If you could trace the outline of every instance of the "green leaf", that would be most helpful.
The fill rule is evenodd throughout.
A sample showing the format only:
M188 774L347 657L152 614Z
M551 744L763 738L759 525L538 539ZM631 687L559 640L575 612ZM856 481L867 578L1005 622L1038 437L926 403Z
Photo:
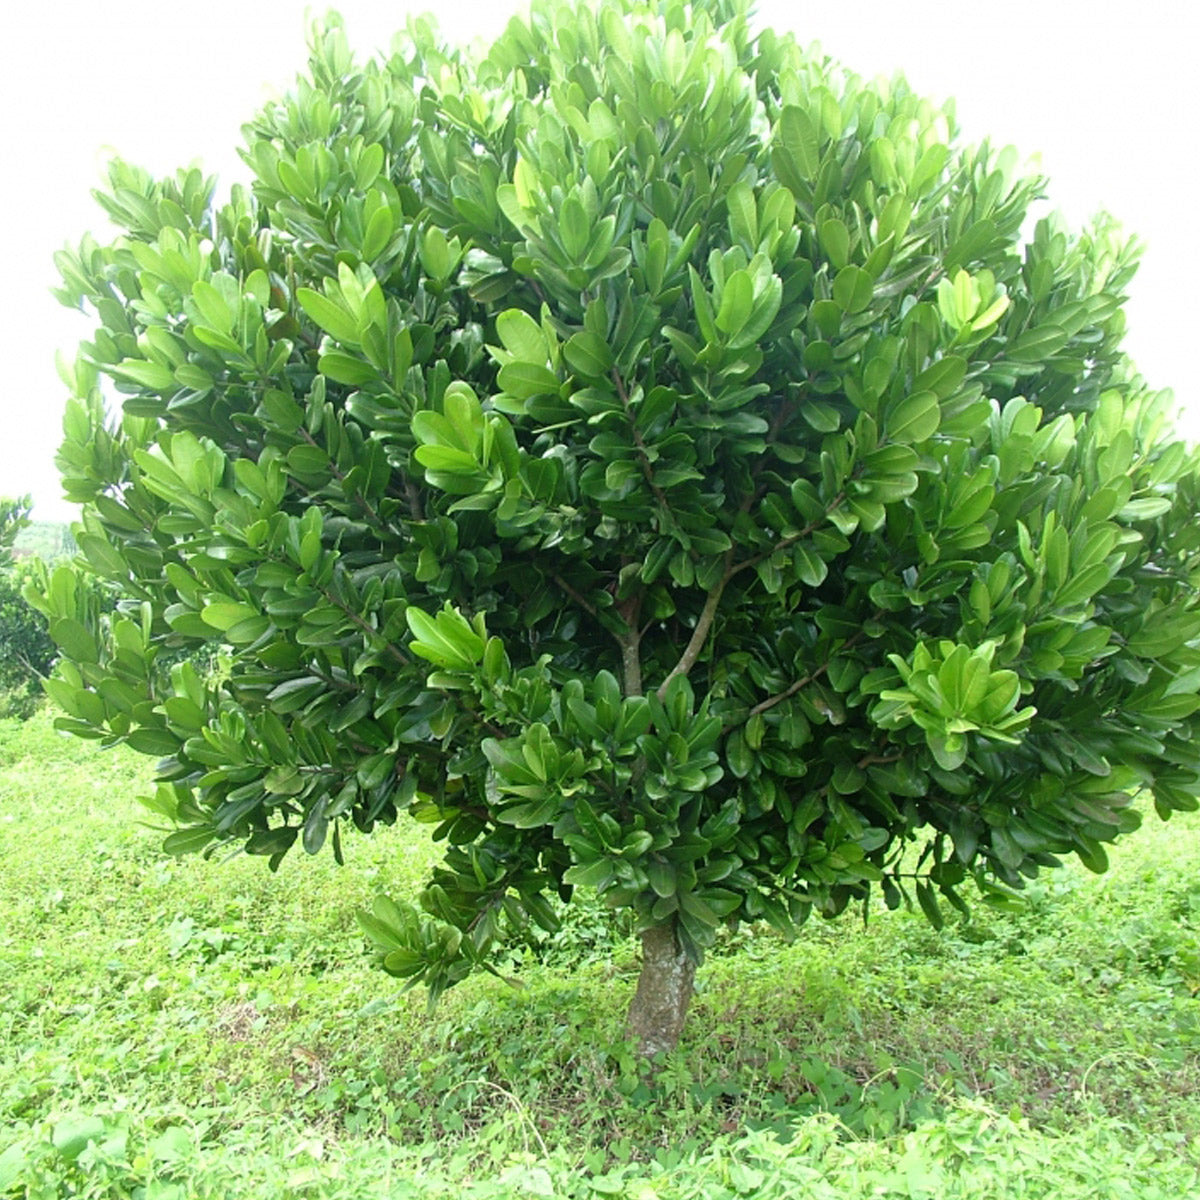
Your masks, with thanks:
M833 300L846 314L852 314L862 311L870 304L874 294L875 280L865 269L851 264L839 271L833 282Z
M936 394L931 391L921 391L906 396L892 406L887 415L884 425L884 433L893 442L907 444L923 442L936 433L940 420L940 409Z
M156 757L165 757L175 754L179 749L182 738L177 738L165 729L149 727L132 730L126 737L126 743L136 752Z
M591 233L587 216L577 194L573 192L566 197L559 210L558 216L559 232L569 261L573 263L581 262L590 241Z
M661 861L653 861L646 865L647 876L653 891L661 898L668 898L675 895L677 887L677 876L675 868L669 862Z
M838 218L830 218L822 222L820 229L820 239L823 250L834 267L839 270L845 267L849 262L850 234L845 222Z
M679 892L679 902L682 912L703 926L716 927L719 923L719 917L710 905L696 892Z
M167 836L162 845L163 850L167 855L180 856L201 851L213 842L215 838L214 830L208 826L200 826L181 829Z
M756 202L752 186L745 180L740 180L730 188L726 196L731 238L735 243L741 242L751 254L757 249L758 239L758 226Z
M1155 659L1166 656L1187 642L1200 635L1200 613L1164 613L1159 611L1129 638L1128 648L1131 653L1139 657Z
M497 333L506 350L518 361L544 366L547 359L547 349L543 330L529 314L519 309L512 308L500 313L496 318Z
M735 272L726 280L720 306L715 318L717 327L723 332L731 337L740 332L749 319L753 308L754 298L753 283L748 272L740 270Z
M322 329L344 345L355 349L359 344L358 322L345 308L312 289L301 286L296 293L297 299L307 316Z
M1011 360L1022 363L1035 363L1051 357L1066 344L1067 336L1065 331L1053 325L1044 325L1027 331L1010 344L1005 354Z
M563 353L569 366L576 373L592 379L605 378L613 364L612 352L606 341L597 335L585 330L574 335L564 344Z
M380 380L380 372L365 361L346 354L332 352L321 355L317 366L320 372L336 382L357 387Z
M823 583L828 574L828 567L825 561L811 547L799 542L793 549L793 566L800 581L809 587L818 587Z
M939 359L914 378L910 391L914 392L926 390L933 392L939 400L946 400L957 391L965 376L967 367L966 359L958 355L948 355Z
M1166 515L1171 511L1172 505L1170 500L1162 497L1147 497L1130 501L1119 511L1118 516L1120 520L1132 523L1154 520Z
M558 377L546 367L529 362L515 361L501 368L497 378L501 388L507 393L519 399L528 399L543 395L553 395L558 393L560 385Z
M420 656L444 668L469 669L483 658L484 641L466 619L454 609L446 607L433 618L414 606L410 606L404 614L415 639L411 644L411 649Z
M535 802L505 806L499 813L497 818L505 824L524 829L538 828L553 823L561 813L561 799L556 795L550 795Z
M359 786L367 792L380 786L395 769L396 761L394 754L384 752L365 757L359 763L356 770L356 779Z
M219 333L227 335L232 331L235 314L230 308L220 290L207 280L197 280L192 285L191 296L204 323ZM226 275L223 280L229 281Z
M381 207L375 211L368 221L361 242L361 256L364 262L372 262L384 253L392 239L395 228L395 220L389 207Z
M732 774L739 779L747 777L753 769L755 761L755 754L750 748L742 731L735 730L726 738L725 751L726 761Z
M80 663L94 663L99 661L99 647L95 638L82 623L72 618L58 618L51 621L49 627L50 636L59 647L73 660Z
M328 453L319 446L300 444L289 449L287 456L287 464L290 471L301 476L317 476L326 473L331 465Z
M916 892L918 901L923 913L934 928L940 930L944 927L945 921L944 917L940 910L934 888L930 883L924 880L916 882Z
M808 113L797 106L789 105L783 108L776 130L778 142L802 180L809 183L815 180L820 168L819 141L817 131Z
M200 614L205 623L220 631L224 631L237 623L259 615L253 606L244 602L228 601L221 601L208 604L203 607Z
M745 349L757 343L770 328L781 308L783 295L783 287L781 279L773 274L761 289L757 292L749 318L738 334L731 336L729 345L732 350Z
M177 386L174 371L169 367L159 363L134 359L128 359L110 367L110 372L119 378L129 380L151 390L162 392L174 390Z
M829 339L834 337L839 333L843 317L843 308L831 300L819 300L814 302L811 308L811 317L818 331L824 338Z
M585 864L577 864L569 868L564 874L564 882L574 886L601 889L612 880L614 872L612 862L605 857Z
M455 264L448 241L443 231L436 226L430 226L426 230L420 244L420 258L423 270L430 279L440 282L446 280Z

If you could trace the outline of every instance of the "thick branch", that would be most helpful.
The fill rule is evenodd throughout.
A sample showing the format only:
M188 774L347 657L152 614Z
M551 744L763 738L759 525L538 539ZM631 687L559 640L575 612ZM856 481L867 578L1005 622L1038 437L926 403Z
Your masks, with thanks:
M638 594L630 597L618 607L618 611L625 622L629 632L625 635L616 638L622 652L623 687L625 696L643 696L643 682L640 655L640 634L638 623L642 602L642 595Z
M643 692L643 685L640 658L640 639L635 630L628 638L621 640L623 680L624 692L625 696L641 696Z
M662 699L673 679L679 676L686 676L697 661L711 630L724 589L733 572L728 568L721 579L709 594L688 643L677 662L657 690L658 697Z
M580 593L560 575L556 574L551 578L577 605L594 618L598 616L596 608Z
M424 521L424 514L419 492L413 480L405 478L405 494L409 505L411 517L417 521Z

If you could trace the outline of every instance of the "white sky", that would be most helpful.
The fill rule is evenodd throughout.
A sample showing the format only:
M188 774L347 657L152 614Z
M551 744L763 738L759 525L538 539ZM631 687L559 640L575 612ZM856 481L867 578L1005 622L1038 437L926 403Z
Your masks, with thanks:
M1148 245L1130 305L1127 347L1152 385L1174 387L1189 437L1200 436L1200 389L1192 357L1200 336L1195 285L1200 276L1200 241L1194 233L1200 196L1197 119L1200 108L1200 5L1191 0L1009 0L1002 4L965 0L829 0L821 4L759 0L760 23L797 32L864 76L903 70L917 91L936 99L954 95L966 139L1014 144L1050 175L1050 199L1076 225L1103 207ZM70 519L74 510L60 500L54 464L64 396L54 368L54 352L90 335L91 322L60 307L50 295L53 251L102 224L90 194L110 149L160 175L197 160L220 177L220 192L244 173L235 153L240 127L271 94L286 89L305 62L306 5L300 0L206 0L201 6L131 1L27 0L9 11L0 58L0 97L6 114L5 184L0 195L9 266L0 295L0 339L8 357L0 399L0 496L32 492L41 519ZM333 1L361 55L385 48L408 10L433 11L451 41L492 36L517 7L517 0Z

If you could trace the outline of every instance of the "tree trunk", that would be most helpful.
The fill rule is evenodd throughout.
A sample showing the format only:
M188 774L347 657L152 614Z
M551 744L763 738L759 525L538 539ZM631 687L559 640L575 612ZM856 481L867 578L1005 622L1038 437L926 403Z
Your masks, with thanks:
M680 1038L694 985L695 966L678 945L673 920L645 931L642 935L642 965L635 994L628 1013L627 1030L630 1037L636 1040L640 1053L647 1057L674 1049Z

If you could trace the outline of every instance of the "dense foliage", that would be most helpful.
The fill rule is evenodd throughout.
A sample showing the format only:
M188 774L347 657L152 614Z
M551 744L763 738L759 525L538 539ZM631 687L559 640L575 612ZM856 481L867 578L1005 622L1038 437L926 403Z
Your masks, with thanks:
M754 34L740 5L606 0L593 9L539 4L473 63L417 23L387 60L356 66L335 23L315 35L310 77L245 129L254 184L218 207L197 170L161 182L117 163L101 202L126 233L60 256L65 300L93 308L102 324L75 364L61 460L68 497L84 504L81 555L129 599L109 620L58 572L43 599L64 658L49 686L74 732L121 741L161 758L156 809L179 826L166 845L177 853L235 842L275 863L297 843L310 853L406 811L435 825L447 851L416 911L382 899L365 923L390 971L440 990L485 958L504 925L556 926L549 896L589 887L696 958L725 922L765 920L788 934L813 911L832 916L879 889L891 906L913 895L935 923L971 877L993 903L1068 853L1102 870L1105 843L1136 825L1130 793L1147 787L1161 815L1196 805L1199 648L1197 458L1171 437L1167 396L1150 394L1121 360L1122 304L1135 256L1106 223L1072 237L1048 217L1025 229L1043 181L1019 174L1014 153L956 146L953 113L916 98L901 81L869 87L772 32ZM162 650L215 641L235 648L229 678L208 683L185 663L159 671ZM125 394L120 422L107 423L96 372Z

